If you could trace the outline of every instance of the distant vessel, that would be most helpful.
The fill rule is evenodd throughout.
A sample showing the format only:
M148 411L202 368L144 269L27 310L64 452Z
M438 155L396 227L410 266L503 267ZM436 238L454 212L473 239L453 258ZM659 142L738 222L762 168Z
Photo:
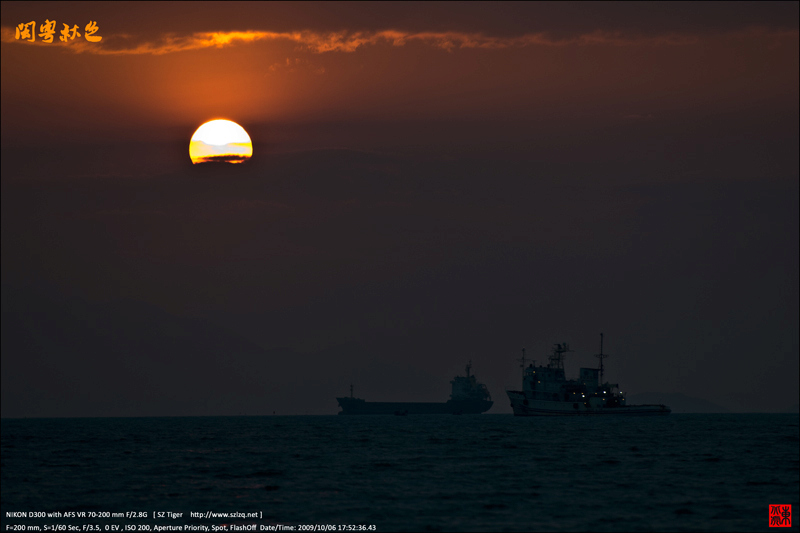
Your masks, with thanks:
M491 408L493 404L491 397L485 385L476 381L475 376L470 374L471 362L466 367L466 376L457 376L451 381L452 389L450 399L446 402L441 403L425 402L368 402L353 396L353 386L350 387L350 396L336 398L341 408L340 415L371 415L392 414L400 416L423 414L479 414L485 412Z
M609 356L603 353L603 334L601 333L599 358L600 362L599 368L580 368L579 380L566 380L563 362L563 354L572 351L566 343L554 345L547 366L535 366L535 361L526 368L524 350L522 359L523 375L522 391L507 391L514 414L518 416L611 415L665 415L671 412L670 408L662 404L654 405L627 405L624 395L616 384L603 382L603 359Z

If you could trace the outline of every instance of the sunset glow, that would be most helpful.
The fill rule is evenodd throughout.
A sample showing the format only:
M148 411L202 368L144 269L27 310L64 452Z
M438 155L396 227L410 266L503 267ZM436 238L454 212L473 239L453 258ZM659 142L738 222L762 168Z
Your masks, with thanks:
M191 139L189 151L193 164L214 162L235 163L241 163L249 159L253 152L251 139L244 128L232 121L221 119L217 119L205 123L196 130Z

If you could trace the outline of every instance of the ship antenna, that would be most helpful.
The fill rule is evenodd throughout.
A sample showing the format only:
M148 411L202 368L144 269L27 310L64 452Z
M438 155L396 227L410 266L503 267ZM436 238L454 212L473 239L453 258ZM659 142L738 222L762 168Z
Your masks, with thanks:
M523 346L522 351L522 357L519 359L516 360L521 362L521 366L523 377L524 379L525 365L526 360L525 353L525 349Z
M569 352L574 352L569 347L568 343L562 343L560 344L555 344L554 346L552 355L549 358L548 368L554 368L563 369L563 354Z
M595 357L598 357L600 361L600 366L599 370L600 376L600 382L602 385L603 381L604 368L603 365L603 359L609 357L609 354L603 354L603 337L604 337L603 333L600 333L600 353L595 355Z
M466 367L466 375L468 378L470 374L471 364L472 366L472 362L470 359Z

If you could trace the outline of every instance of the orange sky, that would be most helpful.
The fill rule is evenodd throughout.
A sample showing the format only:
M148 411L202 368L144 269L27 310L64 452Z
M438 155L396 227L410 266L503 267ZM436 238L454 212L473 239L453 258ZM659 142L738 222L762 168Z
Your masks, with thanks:
M193 127L210 117L226 116L246 125L330 121L533 120L545 127L581 127L591 123L662 116L678 113L730 112L753 107L798 110L798 33L795 21L785 19L797 11L796 4L769 6L742 5L721 20L711 5L670 9L660 4L615 15L618 6L592 7L584 4L454 8L439 4L427 7L334 5L197 5L190 10L175 4L130 5L3 3L2 14L2 56L3 142L51 139L164 138ZM16 24L47 19L83 26L90 20L97 21L101 43L90 43L81 38L65 45L23 42L13 38ZM714 24L699 25L710 14Z
M643 391L678 392L744 410L784 410L798 404L798 100L798 2L342 3L2 3L0 31L3 297L17 317L2 339L20 349L3 349L3 411L22 416L143 414L132 407L161 391L148 413L187 414L171 397L197 405L197 391L211 389L228 415L272 402L287 413L333 413L336 390L355 380L368 399L439 389L472 356L492 393L517 380L519 347L543 355L551 342L572 342L590 364L600 330L606 332L619 381ZM174 350L170 340L143 336L137 315L163 316L128 302L144 302L179 318L201 318L267 350L292 349L291 356L253 355L272 365L265 373L292 389L279 393L261 385L251 403L234 379L227 388L174 389L186 376L142 374L130 392L76 397L99 383L116 383L107 354L166 354L216 384L219 372L196 365L195 346ZM248 165L191 165L189 139L203 122L226 117L246 128L255 153ZM15 40L17 24L46 19L83 27L95 20L101 42L46 43ZM238 369L262 368L212 344L198 350ZM97 338L91 316L107 316L116 339ZM70 294L86 298L98 311L68 311ZM315 353L322 365L291 366L307 359L297 354ZM30 355L34 336L51 356ZM46 402L36 395L40 390L54 391Z

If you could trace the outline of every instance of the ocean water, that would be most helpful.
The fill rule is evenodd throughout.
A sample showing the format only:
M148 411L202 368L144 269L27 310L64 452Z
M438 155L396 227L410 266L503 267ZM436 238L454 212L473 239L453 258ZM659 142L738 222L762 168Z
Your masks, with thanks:
M374 526L376 531L616 531L620 530L745 531L768 530L768 504L791 504L796 528L800 486L799 415L671 415L664 417L624 418L521 418L508 415L343 417L339 416L67 419L2 419L1 488L2 530L19 525L77 527L81 530L154 530L157 525L239 525L255 525L256 532L278 524L285 526L315 525L338 531ZM86 518L30 517L31 513L87 512ZM204 513L258 513L254 516L215 517ZM119 516L128 512L147 513L146 519ZM153 514L179 512L179 518ZM8 513L22 513L28 517L10 517Z

